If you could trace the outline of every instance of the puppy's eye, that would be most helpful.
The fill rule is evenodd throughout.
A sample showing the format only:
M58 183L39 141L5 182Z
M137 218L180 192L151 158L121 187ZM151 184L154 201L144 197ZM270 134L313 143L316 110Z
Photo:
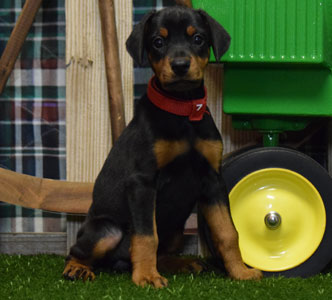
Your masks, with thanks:
M164 42L163 38L159 37L157 37L153 40L153 44L155 48L160 48L164 46Z
M204 42L204 40L202 36L198 34L196 34L193 38L195 44L199 46L203 44Z

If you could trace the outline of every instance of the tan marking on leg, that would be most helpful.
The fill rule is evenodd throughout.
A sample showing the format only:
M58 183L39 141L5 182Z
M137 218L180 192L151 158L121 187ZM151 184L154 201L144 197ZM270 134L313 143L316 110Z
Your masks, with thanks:
M137 285L143 287L149 284L153 285L156 288L161 288L167 286L168 282L166 278L162 277L157 270L157 260L158 238L156 227L155 213L154 211L153 220L153 235L133 235L131 239L131 245L130 250L132 266L133 266L132 277L133 282Z
M216 172L219 172L220 167L222 158L223 146L222 142L219 140L208 140L198 139L195 144L195 149L205 157L211 166L212 168L216 170Z
M118 244L122 237L122 233L119 231L118 233L107 236L99 240L94 247L92 254L92 257L96 259L99 259L104 257L107 252L113 250Z
M188 142L184 140L182 141L157 140L154 145L154 153L157 161L157 165L159 169L165 166L175 159L177 157L189 151L189 146Z
M186 31L189 36L193 36L196 32L197 31L196 28L190 25L190 26L187 27Z
M261 271L254 269L249 269L244 265L240 251L238 241L238 234L233 224L228 208L224 205L215 205L211 206L201 206L202 212L211 232L211 237L218 253L223 259L226 270L233 279L245 280L252 279L259 279L263 277Z
M63 274L64 277L70 279L75 279L75 280L79 279L83 279L83 281L89 280L87 279L93 280L95 279L95 275L92 271L90 266L85 262L79 260L73 257L66 263L66 265Z

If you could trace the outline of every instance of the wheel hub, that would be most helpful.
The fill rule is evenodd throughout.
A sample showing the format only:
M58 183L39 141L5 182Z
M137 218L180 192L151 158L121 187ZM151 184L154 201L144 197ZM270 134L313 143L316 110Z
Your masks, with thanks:
M281 223L281 217L279 213L272 211L265 216L264 220L266 225L268 229L273 230L275 230L280 227Z

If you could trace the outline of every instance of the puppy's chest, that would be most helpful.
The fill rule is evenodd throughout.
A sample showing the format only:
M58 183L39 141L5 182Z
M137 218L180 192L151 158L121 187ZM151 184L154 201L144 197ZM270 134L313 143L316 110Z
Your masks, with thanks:
M221 140L207 139L196 137L192 140L186 139L169 140L167 139L157 139L154 143L153 150L155 157L157 163L158 169L162 169L175 160L181 156L190 155L193 159L197 158L205 160L213 169L219 172L219 168L221 163L222 158L222 154L223 148Z

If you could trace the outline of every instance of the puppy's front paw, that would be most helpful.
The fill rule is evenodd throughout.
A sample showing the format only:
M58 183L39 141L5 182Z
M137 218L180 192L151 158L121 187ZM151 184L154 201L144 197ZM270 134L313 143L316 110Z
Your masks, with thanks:
M162 288L167 286L168 284L168 280L162 276L157 272L146 273L138 272L134 272L132 278L133 282L137 285L143 287L144 287L148 284L152 285L155 288Z
M74 259L70 259L67 263L63 272L64 279L73 280L83 279L83 281L89 280L93 280L95 279L95 275L90 268L90 267L83 264L79 262Z
M263 278L263 274L260 270L251 268L243 267L239 270L235 271L231 274L230 273L231 278L235 279L236 280L259 280Z

